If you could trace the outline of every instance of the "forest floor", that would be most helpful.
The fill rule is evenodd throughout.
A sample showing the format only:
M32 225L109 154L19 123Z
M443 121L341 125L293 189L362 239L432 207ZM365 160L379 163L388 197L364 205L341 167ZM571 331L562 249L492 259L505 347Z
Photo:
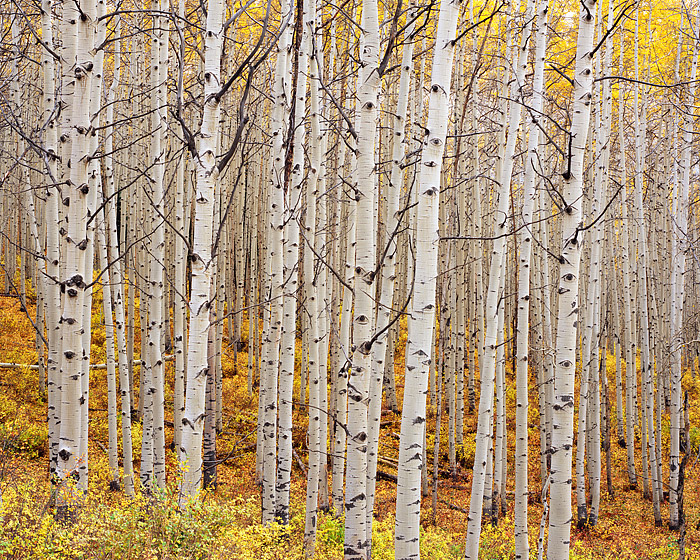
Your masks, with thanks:
M90 490L74 523L67 525L54 521L51 510L51 488L47 480L47 456L46 401L38 371L26 369L0 369L0 558L26 558L80 559L95 558L136 559L225 558L229 560L302 558L305 476L300 466L294 463L290 528L260 526L260 491L255 482L255 432L258 398L247 393L247 337L244 333L244 350L236 355L227 347L223 356L224 426L217 442L219 457L223 459L218 471L218 490L207 493L201 503L182 512L177 509L176 454L168 452L168 490L161 495L130 500L108 489L106 370L91 371L89 444ZM611 447L613 496L608 493L603 470L599 524L572 532L572 559L674 559L678 557L678 533L654 525L651 501L643 498L641 487L631 489L626 478L626 450L613 442ZM460 451L461 463L456 477L442 476L439 480L439 504L433 520L430 496L423 499L421 548L423 559L458 559L463 557L470 490L476 415L465 413L465 446ZM690 396L691 445L695 454L686 471L685 506L687 519L686 558L700 559L700 467L697 456L700 439L700 379L686 372L683 383ZM480 558L487 559L513 558L514 374L507 365L508 455L508 501L506 514L496 525L487 524L482 531ZM36 363L33 328L16 299L0 298L0 362ZM537 394L532 390L529 429L529 532L531 555L535 559L541 518ZM396 485L388 479L377 484L376 517L373 540L373 559L393 559L393 537ZM317 559L342 559L343 522L329 513L320 515ZM400 416L384 410L379 469L395 475L392 463L397 460ZM305 462L306 417L301 406L295 412L294 444L301 461ZM105 363L104 327L95 327L92 334L92 363ZM449 470L447 451L447 414L443 414L440 461L441 471ZM140 424L133 423L134 461L138 469L141 437ZM395 358L399 396L403 385L403 356L398 349ZM96 292L93 304L93 325L102 325L100 292ZM166 408L172 410L172 363L167 369ZM667 420L661 426L666 474L669 426ZM614 388L614 358L608 357L609 386ZM637 429L637 471L642 473ZM668 503L661 506L665 522L668 517ZM614 393L611 389L612 419L614 423ZM432 450L434 436L428 435L428 450ZM172 441L172 427L165 437Z

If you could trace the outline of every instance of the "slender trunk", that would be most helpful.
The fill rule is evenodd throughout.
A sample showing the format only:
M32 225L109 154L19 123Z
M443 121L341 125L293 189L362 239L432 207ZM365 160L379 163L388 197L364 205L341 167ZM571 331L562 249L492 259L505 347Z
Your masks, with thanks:
M584 174L584 161L587 145L593 82L592 53L595 25L595 0L587 0L581 5L572 97L573 107L569 160L564 176L564 191L565 211L561 218L562 244L558 285L558 314L554 387L551 474L551 505L547 556L549 560L563 560L569 557L571 514L571 480L574 404L574 381L575 377L580 257L584 234L580 229L583 222L582 197Z
M374 507L378 447L379 445L383 380L392 375L386 371L394 367L393 357L389 353L389 346L386 340L392 335L389 326L394 314L394 281L396 276L397 238L397 231L399 227L399 203L404 172L401 166L405 151L404 131L408 104L408 98L412 66L414 40L413 36L415 12L411 7L406 15L410 22L405 31L405 39L402 57L399 90L394 119L391 175L387 187L386 231L387 235L386 244L380 257L385 256L381 266L381 288L379 301L377 307L377 321L376 328L378 335L371 349L372 369L370 380L368 431L367 512L368 537L371 536L371 529Z
M446 139L451 91L451 78L455 46L454 38L459 17L459 3L452 1L441 4L436 35L436 43L433 57L427 128L423 147L417 193L416 262L421 264L415 268L415 282L412 313L409 318L406 356L407 362L399 448L399 465L397 485L395 544L395 559L400 560L420 557L419 541L421 490L421 467L425 456L423 452L423 425L425 421L428 372L435 351L431 344L435 322L436 282L438 258L440 179Z
M217 93L220 87L220 63L223 35L223 14L224 8L222 0L209 0L204 41L204 108L202 120L201 135L197 159L196 210L194 217L194 233L191 258L192 280L190 300L190 308L186 394L185 410L183 416L182 451L183 469L181 487L182 503L197 496L202 475L202 434L205 415L205 393L207 369L207 340L209 328L209 298L214 262L212 254L215 189L219 174L216 160L220 105Z
M269 198L269 215L267 235L267 269L272 291L270 302L270 321L263 335L264 360L262 364L264 369L261 373L261 389L269 390L269 378L278 376L283 306L284 244L284 218L285 155L287 147L288 136L285 127L288 117L290 99L291 57L288 47L291 40L292 27L287 23L281 33L278 47L273 88L273 105L271 123L273 140L272 166L268 181ZM289 523L289 495L291 479L292 451L292 429L293 369L282 368L279 378L279 407L278 460L276 480L268 470L265 480L269 486L263 489L264 522L269 522L275 515L281 524ZM290 2L285 0L282 5L282 17L286 18L292 9ZM264 437L276 436L268 431ZM275 496L271 496L273 483ZM262 390L259 397L263 400Z
M528 560L529 556L527 517L528 491L528 404L530 305L530 275L533 231L530 225L536 200L536 167L539 156L538 152L539 138L539 117L542 111L544 96L544 73L547 39L547 30L549 1L531 3L525 16L526 22L531 20L536 12L537 20L537 30L535 34L535 66L534 70L532 107L528 127L528 153L523 188L522 229L519 236L520 265L518 269L517 360L516 379L515 488L514 533L515 537L516 559Z
M670 380L671 398L670 416L669 489L670 508L669 513L669 526L673 529L680 528L681 521L679 500L683 499L680 495L679 465L681 432L682 428L681 415L682 372L681 357L684 337L683 328L683 310L685 294L684 286L685 256L688 240L688 206L694 126L694 111L698 57L700 46L700 37L696 33L690 77L692 85L689 90L687 100L688 112L685 117L681 163L682 175L681 181L675 180L672 207L673 224L672 243L671 318Z

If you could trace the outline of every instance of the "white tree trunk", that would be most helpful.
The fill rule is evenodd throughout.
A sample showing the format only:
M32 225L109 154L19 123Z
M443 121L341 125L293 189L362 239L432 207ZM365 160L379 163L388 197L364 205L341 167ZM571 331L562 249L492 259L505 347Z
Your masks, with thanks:
M394 367L393 357L389 353L388 339L390 335L389 325L392 319L394 304L393 298L396 274L397 237L399 201L403 183L403 162L405 150L404 132L407 110L410 81L412 74L412 63L414 40L413 34L415 11L410 8L406 15L410 22L405 31L398 98L394 115L391 175L387 186L386 229L386 246L381 248L380 260L384 254L384 259L381 263L381 291L377 308L377 319L376 330L379 335L371 348L372 367L369 396L367 479L367 523L368 539L371 535L374 506L378 448L379 444L383 381L388 377L387 369Z
M622 235L621 251L623 286L626 341L625 353L626 369L625 381L626 401L626 417L627 467L630 486L636 487L637 481L634 457L634 435L635 401L637 392L636 359L636 313L634 309L630 277L630 271L629 214L626 199L627 179L626 168L624 126L624 97L621 87L618 92L619 106L618 115L619 149L621 176L620 183L626 186L620 190L621 221ZM624 49L620 48L620 74L624 68L623 57ZM621 46L623 40L621 32Z
M49 470L52 480L56 474L60 424L60 382L59 374L61 355L61 327L59 323L61 304L59 268L59 192L55 184L58 180L58 124L55 112L56 108L55 87L56 76L55 59L45 47L42 52L43 80L43 119L47 123L44 141L47 154L45 163L51 186L46 189L46 200L44 208L44 217L46 225L46 272L48 277L44 297L46 305L46 328L49 346L47 365L49 444ZM42 39L47 48L54 49L53 32L53 0L43 0L41 5L42 21Z
M286 188L285 211L283 222L284 226L283 287L284 291L281 321L281 341L279 353L279 376L286 407L290 407L292 391L288 388L293 382L295 362L297 307L299 244L299 219L302 189L305 173L305 158L304 147L306 132L305 124L307 77L311 44L308 21L309 15L309 0L305 0L300 14L302 29L301 46L298 56L296 83L291 182L291 188ZM277 476L277 486L284 489L285 495L283 499L288 502L289 485L287 482L289 474L286 470L275 475L276 454L275 443L277 400L277 381L271 377L275 374L271 370L265 403L264 436L263 499L268 501L263 503L263 521L268 522L273 519L266 516L270 507L273 514L276 497L270 494L275 491L275 476ZM285 450L285 461L289 461L289 472L291 472L291 459ZM282 504L281 519L289 514L282 511L289 507ZM267 484L272 484L269 491ZM268 361L268 367L273 365Z
M110 277L110 271L108 266L107 247L104 219L98 226L99 267L103 272L102 278L103 282L102 290L105 337L107 373L107 391L108 403L107 407L108 417L108 459L110 475L109 487L114 490L119 488L119 472L117 442L117 389L114 344L115 327L112 311L112 303Z
M575 376L578 309L579 272L583 232L579 229L583 223L582 200L584 173L584 162L590 118L593 78L592 55L595 25L595 0L587 0L581 5L572 97L573 107L569 161L564 177L564 201L566 205L561 219L562 243L558 285L558 314L554 384L551 474L551 503L547 554L548 560L563 560L569 557L571 515L571 480L574 404L574 380Z
M511 102L507 117L507 133L505 141L498 144L503 155L498 167L497 180L499 184L495 197L497 207L493 232L494 239L491 254L488 292L486 300L485 317L486 330L484 338L483 355L480 359L481 373L481 390L476 437L476 444L466 543L465 558L477 560L478 556L481 528L482 505L486 475L489 427L493 404L493 386L497 364L499 289L506 259L506 235L509 212L509 196L518 131L520 123L521 105L517 100L521 98L527 62L528 48L534 6L531 1L528 5L526 19L528 23L522 32L515 75L511 85L510 94ZM497 457L494 463L494 469L501 465L502 446L496 446ZM496 483L503 478L497 470L494 479ZM515 13L519 12L519 4L516 4Z
M70 167L67 184L63 189L64 203L67 207L67 231L64 237L65 251L65 268L63 284L65 295L60 323L63 341L62 351L63 355L61 378L61 421L58 457L58 477L61 487L57 497L57 507L69 508L77 503L78 496L70 479L87 472L87 456L80 453L87 443L82 441L86 435L81 424L87 416L88 403L83 397L81 383L81 367L85 353L83 332L90 332L91 315L85 316L83 307L86 296L86 287L93 278L86 278L88 241L87 232L87 212L90 187L88 181L90 118L90 100L92 76L94 65L94 26L96 7L94 0L88 0L79 6L86 18L81 18L77 6L65 6L63 16L73 37L64 36L64 41L74 44L75 48L69 46L67 50L70 57L65 61L74 84L71 99L71 134Z
M435 322L436 289L438 261L440 181L450 109L451 81L455 47L455 36L459 14L459 2L449 1L441 4L437 28L435 49L433 57L427 129L424 140L417 191L416 263L415 278L412 313L409 318L406 357L406 373L399 448L395 537L395 558L399 560L420 558L419 542L422 462L426 459L423 450L423 432L426 419L426 398L430 364L434 357L432 338Z
M348 385L348 416L347 467L345 505L345 559L367 559L371 536L371 526L367 528L367 469L369 382L371 367L371 339L374 333L375 264L376 242L375 199L377 195L377 178L375 172L375 148L380 87L380 77L378 73L380 41L377 0L364 0L362 4L360 51L361 66L358 73L357 128L355 190L355 299L352 334L353 348Z
M670 502L669 517L669 526L675 529L679 527L679 494L678 496L680 441L682 426L681 420L682 370L681 358L684 341L683 322L685 255L688 248L688 206L694 127L694 112L698 58L700 47L700 37L697 33L697 24L690 78L691 84L686 102L688 108L685 117L681 161L682 177L679 183L677 176L674 186L672 206L672 220L673 224L671 261L672 267L671 290L671 334L670 355L671 377L670 382L671 398L670 417L669 498ZM700 16L695 21L700 21Z
M549 1L540 2L529 2L525 17L525 22L531 22L536 12L537 18L537 30L535 36L535 60L530 117L528 128L528 153L523 184L523 201L521 229L519 235L520 265L518 271L517 364L516 377L515 490L514 528L516 559L528 560L529 554L527 519L528 489L528 405L530 302L530 280L532 241L534 233L531 223L537 194L536 190L539 140L539 120L543 105L544 95L544 73L547 39L547 30Z
M104 212L106 216L109 248L108 259L112 283L111 287L115 320L121 407L121 422L123 457L123 479L125 493L129 496L134 495L131 424L131 403L125 327L125 314L123 296L123 288L122 261L118 245L117 230L117 210L116 189L113 160L113 108L120 82L121 62L121 44L117 41L115 49L113 80L107 95L105 119L105 186L104 190L105 204ZM121 26L117 25L117 35Z
M291 70L289 44L291 40L292 27L287 23L281 34L278 46L273 89L273 106L271 122L273 142L272 165L268 187L269 191L269 227L267 233L268 252L267 265L272 291L270 305L271 322L265 335L264 347L265 351L264 376L278 376L283 301L284 247L284 211L285 155L287 147L286 126L289 111ZM276 479L268 481L275 484L276 502L269 514L276 516L280 523L287 524L289 520L289 498L291 479L292 455L292 408L294 371L286 368L281 369L279 380L279 426L278 461ZM292 8L289 0L282 3L281 17L286 18ZM268 501L264 505L266 513L273 505ZM269 494L270 490L266 488L262 492Z
M318 46L310 51L309 66L311 143L310 165L306 188L304 271L304 285L306 297L306 312L309 320L308 377L309 396L308 403L308 460L304 543L306 557L314 556L316 538L319 490L322 460L326 457L321 455L321 423L326 411L321 408L321 376L327 373L320 368L320 354L321 342L319 338L319 309L323 305L322 290L324 286L319 286L315 280L316 216L319 178L323 156L320 123L319 81L320 71L319 57L321 50L320 34L316 30L316 0L309 0L308 31L312 44Z
M216 161L220 106L219 99L216 95L220 87L220 63L223 35L223 14L224 8L222 0L209 0L204 41L204 108L197 166L197 179L195 199L194 233L191 262L192 267L186 396L185 409L183 417L182 450L183 469L181 487L181 502L185 502L198 494L202 473L202 434L205 412L205 392L207 369L207 340L209 328L209 297L214 261L212 255L215 189L219 174Z

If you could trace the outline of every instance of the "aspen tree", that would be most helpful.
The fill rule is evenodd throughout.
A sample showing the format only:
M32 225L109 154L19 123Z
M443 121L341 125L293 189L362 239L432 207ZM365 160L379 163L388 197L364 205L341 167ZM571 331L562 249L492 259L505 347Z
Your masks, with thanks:
M272 292L270 303L270 312L274 317L269 326L271 333L266 335L266 358L265 367L270 369L270 374L277 374L281 327L283 284L283 258L285 159L287 140L285 125L289 113L291 66L290 47L292 27L287 23L292 5L286 0L282 5L281 15L283 28L280 30L273 86L273 108L271 118L272 135L273 141L268 187L269 191L269 224L267 233L268 253L267 263ZM282 524L289 523L289 499L292 457L292 422L293 370L284 369L280 372L279 389L279 443L276 488L276 501L274 514Z
M671 399L670 415L669 498L670 503L669 518L669 526L673 529L679 528L679 465L681 426L681 415L682 371L681 356L683 341L683 315L685 291L684 286L684 274L686 270L685 254L688 247L688 206L694 126L694 113L692 109L696 95L696 83L700 37L697 30L697 22L700 22L700 14L696 19L696 29L690 75L690 84L687 100L688 108L685 117L682 143L681 162L682 178L674 182L674 188L672 204L672 220L673 224L671 261L672 266L671 289L671 328L670 353L671 377L670 381ZM677 55L680 59L680 48ZM676 78L680 82L678 72Z
M112 302L110 282L110 272L108 267L107 250L107 244L105 236L105 225L103 220L98 226L99 266L103 274L103 285L102 292L105 329L106 363L107 367L108 427L108 458L110 474L109 484L111 489L119 489L119 472L117 442L117 389L114 344L114 337L115 331L112 310Z
M551 446L553 404L554 400L554 364L552 326L552 317L554 310L551 300L550 284L552 283L549 265L549 255L540 253L540 278L542 283L541 296L541 304L543 357L541 382L543 383L542 394L544 402L544 426L542 431L544 435L544 449L549 450ZM549 197L547 192L543 187L540 191L540 208L546 218L552 210L548 203ZM544 219L540 224L540 242L545 246L549 245L550 240L548 222ZM542 458L546 468L549 463L549 454L545 454ZM547 469L545 468L543 474L541 482L544 487L547 476Z
M297 63L295 89L292 167L290 180L291 186L285 190L284 209L284 238L283 285L284 292L281 322L281 337L279 363L279 378L291 385L294 373L296 337L297 309L297 292L299 272L299 219L302 190L305 178L305 158L304 147L306 132L304 117L306 113L306 95L311 41L309 33L309 0L303 0L301 12L297 12L297 32L301 35ZM277 377L274 371L277 365L268 361L269 375L265 405L264 431L263 498L268 502L263 504L263 518L266 523L273 520L268 513L274 514L275 492L275 477L277 394ZM277 485L288 486L278 475ZM291 397L291 390L285 389L285 393ZM291 456L289 462L291 472Z
M336 425L341 426L346 425L348 410L348 403L349 359L351 335L350 331L354 294L355 232L354 207L354 200L346 204L345 219L340 222L345 223L347 230L341 238L345 238L346 249L345 254L344 273L345 285L343 289L342 297L340 322L339 343L345 363L336 374ZM335 512L339 513L344 511L344 497L343 486L346 458L347 435L346 430L341 428L335 431L334 459L332 468L333 486L333 500ZM346 150L346 156L348 160L353 160L352 150Z
M162 341L163 331L163 307L165 246L164 199L165 148L163 140L166 124L167 99L166 84L168 65L167 59L168 37L168 20L157 14L153 14L153 34L151 44L151 79L152 97L150 158L151 164L151 200L154 228L150 241L150 260L148 306L148 350L142 353L143 359L148 361L147 366L150 384L147 388L152 417L153 449L153 465L152 480L143 479L148 484L155 483L160 489L165 487L164 395L164 367ZM167 13L167 0L153 0L159 13Z
M521 110L521 103L513 100L507 113L507 135L503 126L500 134L497 179L498 188L494 196L497 207L493 229L493 240L485 315L484 356L480 359L481 373L481 389L476 437L476 444L466 543L465 558L476 559L478 555L481 527L482 502L485 490L489 428L492 411L494 383L497 365L499 310L500 292L499 288L504 271L506 256L506 230L509 212L509 196ZM521 98L527 64L528 46L534 10L534 2L530 1L526 9L526 24L521 35L515 76L510 89L510 98L516 100ZM502 466L503 440L496 447L498 457L493 464L495 469ZM503 477L499 471L493 479L497 484ZM519 12L519 4L515 4L514 13ZM503 417L504 409L496 414ZM502 392L501 399L506 395Z
M475 244L473 257L475 264L473 273L474 289L473 311L470 320L471 325L470 346L472 358L474 365L470 370L468 382L468 393L469 411L474 412L476 402L474 369L478 362L480 369L483 363L483 354L485 329L484 318L483 269L481 254L482 246ZM480 156L478 135L471 142L472 171L475 175L472 191L473 213L472 236L476 239L482 236L482 197L480 175L478 171L480 164ZM469 129L472 134L478 132L476 108L479 103L479 97L478 88L474 87L472 91L473 103L469 104ZM473 38L472 53L472 68L477 68L478 44L479 34L475 33ZM469 11L470 23L474 25L474 0L469 3ZM473 357L476 353L478 360Z
M585 305L584 330L582 354L582 369L580 387L576 464L577 486L577 524L579 528L589 523L595 525L597 512L592 502L590 519L589 521L585 479L585 459L588 454L588 469L591 480L590 492L593 503L600 490L600 435L597 411L594 404L595 396L599 394L598 376L599 336L600 296L601 284L603 232L601 221L597 219L604 206L604 184L605 166L604 147L607 143L607 119L601 115L606 101L602 97L602 83L592 97L595 113L594 125L595 155L597 166L594 182L594 191L590 203L590 216L594 223L590 255L589 272ZM598 3L599 37L602 30L601 3ZM600 57L595 62L595 73L600 74ZM591 445L587 448L587 440L592 434Z
M58 180L58 125L56 111L57 105L55 84L56 80L56 66L53 51L54 47L53 32L53 0L43 0L41 5L42 25L42 39L44 46L42 50L43 85L43 119L46 124L44 143L46 152L46 166L50 185L46 190L46 201L44 207L44 218L46 225L46 269L47 277L45 298L46 306L46 329L49 343L47 365L49 464L50 475L53 479L56 474L60 424L60 382L59 374L61 354L61 330L59 319L61 306L59 264L59 199L60 193L56 184Z
M77 504L78 498L69 480L87 470L87 456L81 455L82 439L87 436L81 424L87 416L88 402L82 398L81 379L81 364L85 355L83 332L90 332L91 316L83 313L87 284L92 279L84 277L87 267L86 250L89 244L87 233L87 207L90 188L88 181L91 83L94 66L94 27L96 8L95 0L88 0L78 5L64 6L63 16L73 37L64 36L64 41L74 44L66 49L69 56L65 61L72 83L70 133L70 168L63 192L63 203L66 207L67 229L64 239L65 268L63 284L65 294L60 322L62 331L61 414L60 440L58 454L58 476L61 486L57 498L57 506L64 512Z
M505 493L507 466L505 459L505 454L507 450L506 431L505 404L506 393L505 366L506 359L505 352L505 309L506 305L505 290L507 271L507 263L503 262L504 268L501 275L497 308L497 344L495 371L495 424L492 436L494 442L493 465L493 492L491 506L491 522L497 525L501 511L501 505L505 499Z
M572 98L573 108L570 135L570 151L564 177L564 213L561 219L562 240L558 284L558 313L554 383L551 471L551 503L547 549L547 559L552 560L561 560L569 557L571 515L571 480L574 403L574 380L575 376L579 277L583 233L580 229L583 217L582 200L584 165L590 116L593 81L592 54L595 26L595 0L588 0L582 3L579 19Z
M26 280L29 276L34 282L36 293L35 319L34 324L36 332L35 343L42 394L46 389L43 356L43 332L44 326L42 317L43 307L42 299L46 284L44 280L45 276L41 261L36 262L36 276L29 269L32 260L28 259L32 252L36 255L43 255L42 240L39 236L37 213L35 208L34 195L29 169L26 163L26 155L31 144L27 143L27 150L21 150L25 143L20 132L14 129L9 139L16 152L15 160L19 166L20 174L17 187L17 216L19 224L19 244L20 262L19 295L21 309L27 310L27 299ZM15 121L19 127L25 127L25 117L23 109L26 102L23 98L20 86L21 75L20 68L21 58L21 38L18 13L12 19L10 32L12 37L12 74L10 78L11 108ZM26 240L27 247L22 247L22 240Z
M182 438L184 402L185 394L185 378L187 337L186 333L187 317L186 268L186 247L189 236L189 229L186 225L185 215L187 199L185 188L185 170L187 166L187 151L183 148L182 153L177 163L175 182L174 217L174 284L175 300L173 312L173 353L175 357L175 364L173 398L173 445L179 457ZM177 90L179 110L183 93L183 83L184 67L179 68ZM185 7L185 0L178 0L178 25L184 21ZM184 52L185 47L183 31L178 28L180 53ZM178 61L179 65L184 66L184 61Z
M88 279L83 302L83 321L89 323L91 319L93 290L92 283L94 268L97 220L93 219L97 212L98 194L101 190L101 182L100 161L93 156L99 151L99 135L101 115L101 97L103 78L104 52L103 47L106 36L105 5L103 0L98 0L96 7L96 20L93 26L93 66L89 96L90 130L88 134L88 151L89 155L88 172L88 194L86 202L87 220L86 234L85 265L84 277ZM88 442L90 382L91 328L82 332L84 351L81 364L81 402L86 404L81 409L81 428L82 432L79 449L83 462L78 482L79 489L83 492L87 492L88 482Z
M529 111L528 132L528 148L523 186L523 201L521 229L519 235L520 265L518 269L517 364L516 377L515 509L514 513L516 558L527 560L529 555L527 520L528 486L528 425L529 334L530 324L530 279L532 243L533 233L531 223L537 195L536 186L536 168L539 157L539 117L542 112L544 93L544 70L547 40L547 30L549 1L529 3L525 16L526 22L537 16L537 29L535 35L535 57L531 107Z
M433 56L427 127L424 138L416 193L418 201L416 212L416 262L421 264L416 267L412 315L409 317L406 356L406 373L399 448L399 465L397 479L397 491L395 537L395 556L397 560L420 557L419 539L420 517L421 468L425 457L423 450L423 432L426 419L426 398L429 367L434 357L434 349L431 344L435 323L435 312L438 259L440 179L448 125L451 90L451 79L455 47L455 36L459 14L459 1L442 2L440 8Z
M619 107L618 114L619 152L621 176L620 184L625 185L620 191L620 204L622 211L622 236L621 251L624 306L626 333L626 351L625 355L626 367L625 383L626 403L626 417L627 469L630 486L636 487L637 481L634 452L634 433L635 401L637 392L636 357L636 314L631 293L629 242L629 214L626 200L627 196L626 152L626 145L623 126L624 118L624 97L621 87L618 92ZM621 34L619 72L622 76L624 67L623 58L623 44L622 33Z
M594 227L592 252L600 252L600 262L596 263L594 259L591 275L595 281L594 319L596 323L591 342L595 341L595 353L590 355L591 369L592 402L591 419L592 444L590 450L591 464L589 468L590 478L591 505L587 523L593 526L597 524L600 497L601 473L601 431L600 418L604 419L609 451L607 385L606 346L602 344L604 327L608 322L602 320L606 314L603 308L603 292L605 273L605 238L607 229L599 218L604 210L600 210L592 213L592 219L597 221ZM595 179L595 198L600 206L605 202L609 176L609 161L612 103L612 97L609 81L605 80L599 87L600 103L600 118L596 120L597 127L596 148L598 155L598 172ZM602 63L602 75L609 75L611 64L613 46L610 42L606 47ZM613 2L608 2L607 34L612 33L613 17ZM602 374L605 409L601 415L600 400L600 378ZM598 36L602 36L602 2L599 6L600 27ZM600 71L600 57L596 62L596 72Z
M116 41L115 45L113 79L107 94L105 116L105 158L104 209L107 232L108 252L109 257L107 261L110 268L111 283L110 287L114 310L114 321L116 338L121 406L121 431L122 435L124 490L128 497L134 494L131 424L130 382L128 369L123 292L122 262L119 258L120 253L117 236L117 217L116 188L113 159L114 137L113 112L118 89L120 85L121 65L121 41ZM116 27L116 35L121 30L119 21Z
M532 330L530 337L535 339L532 349L528 357L528 367L537 372L535 378L537 382L539 431L540 441L539 449L540 477L541 488L548 477L547 442L547 425L546 378L547 374L545 370L547 353L545 346L544 319L545 312L543 303L545 287L541 286L535 292L534 304L530 311L530 326ZM535 266L532 278L533 284L539 280L542 284L542 266L543 256L535 251L534 260ZM542 223L538 223L534 232L538 244L542 244L543 232ZM546 207L542 198L543 189L540 189L540 207L543 211ZM516 492L515 501L515 513L518 509L518 495ZM518 476L517 465L518 454L516 452L516 481Z
M328 393L328 377L330 330L330 303L331 291L328 285L328 268L324 262L320 262L317 271L317 284L319 288L318 307L319 366L319 407L321 412L320 433L320 455L319 508L324 511L328 511L330 506L330 492L328 475L329 431L329 423L332 419ZM327 171L324 157L319 167L319 180L317 190L319 194L317 213L318 219L315 254L324 256L317 260L328 259L328 217L326 179ZM327 136L325 128L321 128L321 136L319 140L321 154L327 154ZM321 96L321 111L324 118L327 113L324 96ZM321 67L323 59L321 51L317 55Z
M635 210L639 232L637 239L638 243L638 262L639 280L638 284L640 309L640 351L642 382L643 416L647 426L649 458L652 470L652 495L654 515L657 526L661 524L659 482L656 462L655 433L653 417L653 377L652 373L653 361L651 354L648 299L647 294L647 279L648 255L642 190L645 157L644 150L646 131L641 122L638 99L639 80L638 39L638 29L639 11L635 23L635 81L634 87L635 127L635 157L634 198ZM647 449L643 443L643 452ZM643 467L647 462L643 460Z
M375 174L375 149L381 80L378 72L380 40L377 0L364 0L362 4L360 48L360 64L357 80L357 128L355 184L355 249L354 282L355 298L352 331L352 353L348 383L347 450L347 464L345 506L345 559L350 560L367 558L371 537L371 526L367 527L367 471L369 382L371 367L371 339L374 332L374 312L376 239L374 233L376 222L374 212L377 193L377 178Z
M393 357L389 352L387 342L389 326L393 316L396 271L397 243L397 232L399 225L399 203L404 172L401 166L405 152L404 132L407 112L410 81L412 74L412 60L414 47L415 11L414 7L409 7L407 14L408 23L404 32L404 44L402 56L398 96L393 117L393 136L391 174L387 185L386 228L387 236L381 264L381 287L377 310L377 321L376 328L378 336L371 348L372 366L369 395L367 494L367 524L368 538L371 534L374 506L378 448L379 444L382 396L382 385L387 376L386 369L394 367Z
M217 317L214 304L211 304L209 314L209 320L210 326L208 331L206 348L207 354L207 364L205 398L205 414L202 438L202 484L204 489L217 489L216 430L216 357L215 326ZM214 256L213 271L213 281L210 287L210 302L215 300L215 285L218 273L218 259ZM217 191L214 199L219 199Z
M196 163L197 175L195 199L194 232L191 261L192 275L190 306L186 395L185 409L183 417L182 450L183 469L181 487L181 502L184 503L198 494L202 473L202 434L205 412L205 389L207 369L206 345L209 328L209 296L214 264L212 253L215 189L219 174L216 159L220 106L218 93L220 86L220 63L223 34L223 0L210 0L207 7L206 28L204 40L204 105L200 141Z
M309 459L307 475L306 512L304 539L306 557L314 556L316 536L318 503L321 469L321 414L326 413L321 407L321 376L327 373L320 368L319 309L322 304L322 288L315 281L315 270L314 263L316 251L312 249L316 243L316 222L319 175L321 171L322 143L320 126L321 112L319 97L320 62L319 57L322 47L319 43L321 37L316 28L317 7L315 0L309 0L307 25L309 37L309 70L311 149L309 174L306 185L306 199L305 232L306 244L304 252L304 284L306 295L306 312L309 319L308 380L309 392L308 405L308 435Z

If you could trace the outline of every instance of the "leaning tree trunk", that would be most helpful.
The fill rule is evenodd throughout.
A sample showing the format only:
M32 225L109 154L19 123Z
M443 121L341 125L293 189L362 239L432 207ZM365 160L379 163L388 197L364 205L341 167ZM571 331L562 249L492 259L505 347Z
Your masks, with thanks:
M500 183L495 198L497 208L494 226L494 238L491 254L490 271L485 313L486 331L484 337L483 360L480 359L481 371L481 390L477 426L475 455L466 542L465 559L477 559L478 555L481 529L482 503L485 489L487 460L495 378L497 365L499 309L505 302L500 300L500 289L506 257L506 236L509 212L509 197L516 145L520 121L522 89L524 84L533 9L533 2L529 1L527 9L526 26L523 30L518 51L518 62L510 93L511 102L507 117L508 132L505 143L500 145L503 155L499 165L498 179ZM501 466L501 457L497 457L493 463L494 467ZM493 481L501 481L502 475L497 471ZM502 445L496 448L502 454L503 450ZM502 138L506 130L501 130Z

